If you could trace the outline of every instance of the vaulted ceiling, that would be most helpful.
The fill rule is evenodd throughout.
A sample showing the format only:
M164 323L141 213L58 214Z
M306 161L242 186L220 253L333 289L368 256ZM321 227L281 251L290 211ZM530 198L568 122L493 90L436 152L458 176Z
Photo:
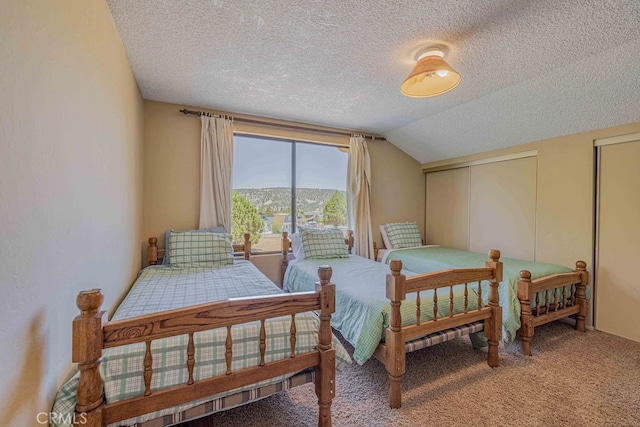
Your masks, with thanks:
M203 1L107 0L143 97L148 99L381 134L421 163L622 124L640 120L640 0L499 0L489 1L467 0L307 0ZM418 50L435 43L447 48L446 61L462 75L462 83L451 92L434 98L413 99L403 96L398 88L412 69Z

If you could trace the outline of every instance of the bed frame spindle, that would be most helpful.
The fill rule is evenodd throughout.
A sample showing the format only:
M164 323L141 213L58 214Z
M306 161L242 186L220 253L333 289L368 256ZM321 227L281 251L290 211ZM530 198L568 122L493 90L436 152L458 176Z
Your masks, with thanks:
M151 396L151 381L153 372L152 367L153 360L151 352L151 340L145 341L146 347L144 361L144 375L143 373L144 379L145 389L144 396Z
M468 313L468 283L465 283L464 288L464 309L463 313L466 314Z
M545 293L545 313L549 313L550 305L549 290L546 290Z
M226 326L227 332L225 345L225 349L226 373L228 375L232 373L231 367L232 359L232 345L231 326Z
M416 298L416 324L419 325L421 324L421 306L420 293L418 290Z
M260 366L264 366L265 364L266 341L265 320L265 319L261 319L260 338L260 346L259 344L260 351Z
M433 320L436 321L438 320L437 313L438 315L438 300L437 289L434 289L433 292L434 292L433 301Z
M453 317L454 301L454 299L453 286L450 286L449 303L449 317Z
M193 372L195 364L195 347L194 342L193 333L189 333L188 335L187 358L188 380L187 384L192 385L194 382Z
M290 346L291 348L290 357L293 358L296 356L295 350L296 342L296 333L295 314L291 315L290 337Z

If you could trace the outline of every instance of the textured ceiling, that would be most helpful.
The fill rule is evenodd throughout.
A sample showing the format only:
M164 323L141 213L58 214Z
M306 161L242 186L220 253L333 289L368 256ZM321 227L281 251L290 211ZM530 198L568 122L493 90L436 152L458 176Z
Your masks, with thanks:
M233 1L229 0L189 1L107 0L143 97L147 99L338 127L379 134L422 163L631 122L640 121L640 0L542 0L538 1L418 0ZM449 51L445 59L463 76L458 88L439 97L420 99L404 98L398 88L413 66L416 52L428 45L441 44Z

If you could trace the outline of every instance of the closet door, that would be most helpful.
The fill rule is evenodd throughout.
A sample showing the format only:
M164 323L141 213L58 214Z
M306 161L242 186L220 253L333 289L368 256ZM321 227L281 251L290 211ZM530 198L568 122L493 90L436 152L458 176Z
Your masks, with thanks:
M638 270L640 262L640 168L638 164L640 160L640 140L599 147L599 202L595 313L596 329L634 340L640 342L640 330L638 326L640 302L640 274Z
M468 208L469 186L469 167L457 169L427 173L426 178L426 244L435 244L446 247L464 250L468 250L468 234L469 212Z
M534 260L535 248L535 229L537 162L536 156L473 166L470 167L470 204L469 251L484 253L491 249L500 249L502 256L527 260Z

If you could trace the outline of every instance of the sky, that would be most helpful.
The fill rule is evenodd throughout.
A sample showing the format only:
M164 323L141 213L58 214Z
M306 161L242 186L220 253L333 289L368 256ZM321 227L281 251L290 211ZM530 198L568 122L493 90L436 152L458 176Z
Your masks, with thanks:
M254 188L291 187L291 142L267 140L256 137L234 135L233 188ZM346 175L348 155L334 147L325 145L296 142L296 149L297 160L296 165L297 169L296 186L300 188L324 188L342 190L346 190Z

